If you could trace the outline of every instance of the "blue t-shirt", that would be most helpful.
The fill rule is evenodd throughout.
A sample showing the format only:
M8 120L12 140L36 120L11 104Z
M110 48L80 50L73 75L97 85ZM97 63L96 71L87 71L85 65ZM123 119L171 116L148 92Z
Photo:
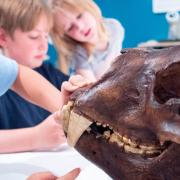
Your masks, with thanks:
M0 54L0 96L4 94L13 84L17 77L18 71L18 64L14 61Z
M35 126L41 122L51 114L47 111L37 106L30 103L22 98L14 92L11 90L7 91L4 95L0 97L0 129L9 129L22 128ZM56 69L50 64L45 62L42 66L36 69L34 69L46 78L46 79L59 89L60 89L62 82L68 80L68 76L64 75L63 73ZM46 89L43 90L46 91Z

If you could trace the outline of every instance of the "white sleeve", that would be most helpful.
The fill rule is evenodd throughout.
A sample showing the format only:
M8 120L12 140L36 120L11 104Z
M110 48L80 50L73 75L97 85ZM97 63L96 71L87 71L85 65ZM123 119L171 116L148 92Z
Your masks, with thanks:
M81 69L89 69L88 58L87 52L86 51L83 47L79 46L75 49L75 50L73 55L71 59L71 66L75 71Z
M115 19L110 19L111 31L112 35L111 33L111 39L112 37L111 42L112 40L114 44L113 47L118 49L119 50L123 49L122 48L122 44L124 39L125 33L125 31L123 27L120 22Z

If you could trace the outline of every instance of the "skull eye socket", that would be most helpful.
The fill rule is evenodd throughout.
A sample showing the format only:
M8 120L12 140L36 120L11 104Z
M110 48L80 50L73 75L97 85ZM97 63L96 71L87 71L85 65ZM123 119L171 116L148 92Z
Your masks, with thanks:
M174 63L169 66L165 69L161 71L156 74L156 79L155 83L154 92L155 98L158 103L162 104L166 103L169 99L174 98L180 98L180 63L178 62L179 63Z
M136 99L139 98L140 94L139 90L137 89L128 89L127 93L128 95L129 96Z

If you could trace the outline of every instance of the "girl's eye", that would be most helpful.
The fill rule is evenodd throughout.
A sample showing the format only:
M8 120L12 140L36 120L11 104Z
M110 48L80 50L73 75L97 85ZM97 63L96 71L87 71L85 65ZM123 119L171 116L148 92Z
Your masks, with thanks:
M80 13L77 17L77 19L80 19L82 17L82 13Z
M68 29L67 31L69 32L73 29L73 25L71 25Z

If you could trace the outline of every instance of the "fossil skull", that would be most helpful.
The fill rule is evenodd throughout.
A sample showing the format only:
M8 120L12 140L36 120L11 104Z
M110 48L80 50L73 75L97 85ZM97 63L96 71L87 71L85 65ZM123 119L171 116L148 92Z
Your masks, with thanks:
M127 180L144 180L148 179L165 180L171 180L180 179L180 46L159 50L135 49L128 49L123 51L121 56L117 57L109 70L99 81L88 87L76 91L72 96L68 104L63 108L64 128L67 134L69 143L74 146L80 153L103 169L114 179Z

